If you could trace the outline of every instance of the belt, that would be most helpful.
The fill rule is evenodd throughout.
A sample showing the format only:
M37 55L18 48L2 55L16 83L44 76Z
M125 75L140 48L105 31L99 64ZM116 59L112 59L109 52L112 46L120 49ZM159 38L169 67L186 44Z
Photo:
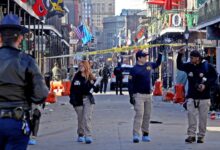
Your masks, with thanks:
M21 120L24 119L25 115L25 112L23 108L21 107L17 107L13 109L0 109L0 118L12 118L17 120Z

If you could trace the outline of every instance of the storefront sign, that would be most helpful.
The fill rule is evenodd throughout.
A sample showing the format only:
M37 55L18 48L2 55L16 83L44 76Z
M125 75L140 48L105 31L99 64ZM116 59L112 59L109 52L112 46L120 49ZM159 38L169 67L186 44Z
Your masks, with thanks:
M173 26L177 27L181 25L181 16L178 14L174 14L172 17L172 22Z

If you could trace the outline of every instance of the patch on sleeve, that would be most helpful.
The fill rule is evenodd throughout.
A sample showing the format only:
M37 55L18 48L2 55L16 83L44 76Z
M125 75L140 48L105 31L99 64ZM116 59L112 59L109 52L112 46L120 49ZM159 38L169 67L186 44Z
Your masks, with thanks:
M151 70L152 69L151 66L147 66L146 69L147 70Z

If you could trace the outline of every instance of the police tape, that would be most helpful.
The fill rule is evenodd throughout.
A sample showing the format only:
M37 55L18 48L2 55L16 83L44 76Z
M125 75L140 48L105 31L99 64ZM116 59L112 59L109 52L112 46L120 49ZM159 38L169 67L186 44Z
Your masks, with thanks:
M140 49L142 50L148 48L163 46L169 46L174 47L185 46L185 44L146 44L148 45L132 46L128 46L117 48L113 48L104 50L100 50L88 52L86 52L82 55L96 55L101 54L112 53L127 52L125 51L136 50Z
M57 58L72 57L76 56L78 57L82 56L95 55L111 53L115 53L126 52L132 50L132 51L140 49L143 50L147 48L157 47L161 46L165 46L176 47L185 46L185 44L181 44L177 43L178 44L149 44L137 46L126 46L117 48L113 48L104 50L99 50L87 52L78 52L74 54L64 55L57 56L43 57L46 58Z

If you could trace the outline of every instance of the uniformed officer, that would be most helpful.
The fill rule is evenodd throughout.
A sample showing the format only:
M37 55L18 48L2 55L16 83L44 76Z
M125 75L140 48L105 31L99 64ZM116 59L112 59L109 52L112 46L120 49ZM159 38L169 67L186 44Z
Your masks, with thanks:
M152 62L146 62L146 56L148 55L141 50L139 50L136 54L136 60L137 62L135 66L131 69L129 77L129 86L130 103L134 105L135 114L133 128L133 140L134 144L139 142L141 133L140 130L142 130L142 141L148 142L151 140L149 136L149 128L151 109L152 97L151 92L152 94L151 81L151 76L153 69L157 68L161 63L162 55L163 54L159 53L156 63Z
M23 150L27 149L30 131L28 113L31 103L39 104L44 102L48 94L48 89L45 84L43 78L35 61L32 57L18 49L19 46L23 38L24 33L29 32L28 29L20 25L20 21L18 16L11 14L4 16L1 22L0 27L0 39L1 43L0 52L0 65L1 63L0 72L0 136L0 150Z
M212 84L213 86L217 78L217 74L216 71L213 66L208 63L207 61L202 61L202 57L198 51L197 50L193 50L190 54L190 62L184 63L182 61L182 57L184 53L184 51L182 48L179 52L177 59L177 68L182 71L186 72L188 80L188 89L186 97L187 99L188 121L188 128L187 132L188 136L185 140L186 143L192 143L196 141L197 119L197 113L199 116L199 123L198 127L199 131L197 135L198 136L197 141L197 143L204 143L204 139L206 131L207 121L207 117L210 105L210 88Z

